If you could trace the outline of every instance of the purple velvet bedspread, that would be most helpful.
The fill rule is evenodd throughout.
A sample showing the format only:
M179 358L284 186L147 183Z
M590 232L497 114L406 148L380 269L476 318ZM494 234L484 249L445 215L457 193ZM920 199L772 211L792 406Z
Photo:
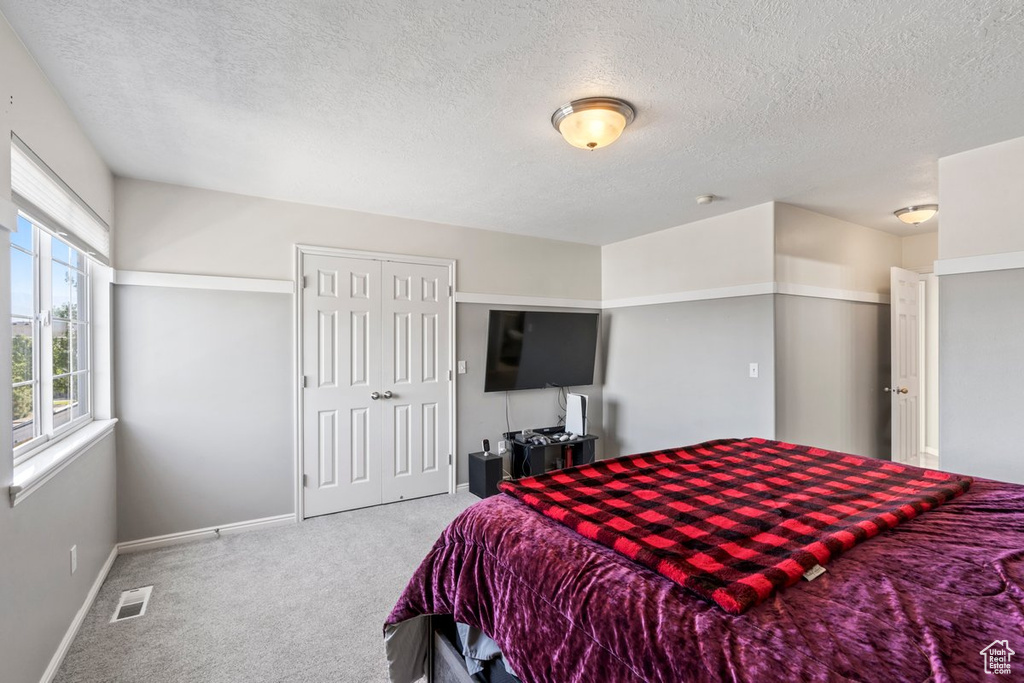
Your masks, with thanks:
M985 679L981 650L995 640L1005 640L1019 655L1008 680L1024 680L1024 486L978 479L965 495L854 548L827 566L828 572L812 582L801 581L740 616L732 616L659 575L545 517L506 495L493 496L467 509L448 527L412 578L386 623L393 624L425 614L447 614L492 636L524 683L618 681L970 681Z

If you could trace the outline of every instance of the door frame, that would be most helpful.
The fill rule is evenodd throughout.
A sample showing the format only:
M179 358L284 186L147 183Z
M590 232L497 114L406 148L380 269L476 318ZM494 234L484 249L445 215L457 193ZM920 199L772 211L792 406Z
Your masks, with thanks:
M918 273L921 277L918 293L919 301L918 313L919 317L919 379L920 383L919 392L921 398L920 403L919 418L921 438L921 446L920 451L922 456L940 457L937 445L933 448L928 445L928 431L930 424L927 418L928 406L928 398L926 394L934 381L937 385L937 377L933 377L929 383L928 360L928 330L933 316L937 321L938 313L937 309L934 316L928 313L932 304L928 292L928 278L935 278L935 290L933 294L937 301L938 297L938 280L935 275L933 266L922 267L907 269ZM936 347L939 340L936 338Z
M457 428L456 409L457 405L456 360L456 283L457 263L455 259L420 256L300 244L294 244L293 277L294 288L293 307L293 360L294 442L293 446L295 514L297 523L304 520L303 471L303 412L304 408L302 388L304 363L302 317L304 288L302 284L303 260L306 255L352 258L446 267L448 271L450 356L449 405L449 494L455 494L457 471Z

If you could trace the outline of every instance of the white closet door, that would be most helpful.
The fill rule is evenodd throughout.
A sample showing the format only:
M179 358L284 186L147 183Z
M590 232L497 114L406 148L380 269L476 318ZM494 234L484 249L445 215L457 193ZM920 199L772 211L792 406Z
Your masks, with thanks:
M451 362L450 355L448 271L446 267L387 262L383 266L382 364L383 372L383 501L388 502L442 493L448 490L450 439L449 395Z
M306 517L380 504L382 500L381 455L380 433L383 401L372 399L373 392L378 392L381 373L381 262L307 254L303 259L302 325L303 329L303 421L304 513Z

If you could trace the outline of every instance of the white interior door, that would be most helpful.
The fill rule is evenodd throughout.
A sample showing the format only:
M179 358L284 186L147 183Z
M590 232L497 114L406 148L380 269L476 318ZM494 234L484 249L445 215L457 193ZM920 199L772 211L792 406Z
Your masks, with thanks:
M381 369L381 262L372 260L363 260L306 254L303 259L302 325L303 329L303 431L304 513L306 517L380 504L382 491L380 434L382 410L381 401L372 399L373 391L378 391Z
M889 389L891 395L892 460L903 463L914 464L919 463L920 445L919 396L920 392L919 331L919 275L915 272L893 267L891 273L891 377Z
M301 295L302 361L302 426L303 510L307 517L447 492L451 470L451 347L449 271L447 267L306 253L302 258L303 289Z
M451 463L449 397L451 379L448 268L441 266L386 262L383 266L383 450L383 501L388 502L437 494L447 491Z

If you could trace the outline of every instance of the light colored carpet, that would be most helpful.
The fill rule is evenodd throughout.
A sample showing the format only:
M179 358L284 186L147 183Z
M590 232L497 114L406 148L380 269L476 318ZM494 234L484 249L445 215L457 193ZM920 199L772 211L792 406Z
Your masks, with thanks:
M411 575L446 525L461 511L479 499L467 492L454 496L444 495L317 518L295 525L245 533L118 557L56 679L57 683L116 682L202 682L341 681L363 683L387 681L381 626ZM122 591L153 584L154 590L145 616L114 624L109 623Z

